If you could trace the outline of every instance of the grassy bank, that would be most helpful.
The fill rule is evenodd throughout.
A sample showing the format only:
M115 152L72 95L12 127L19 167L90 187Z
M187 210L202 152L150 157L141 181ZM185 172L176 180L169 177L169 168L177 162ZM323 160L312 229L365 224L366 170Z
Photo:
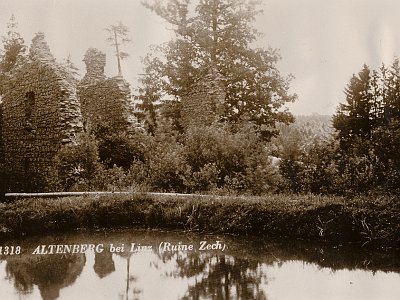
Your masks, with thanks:
M114 228L118 227L176 229L245 235L256 235L271 239L296 239L329 242L340 244L345 243L357 243L361 245L400 247L400 203L396 197L357 197L350 200L338 197L328 197L308 195L304 196L293 196L275 195L267 197L203 197L189 196L185 197L158 195L137 195L106 195L98 197L76 197L52 199L23 199L0 206L0 230L2 236L12 236L72 230L79 228Z

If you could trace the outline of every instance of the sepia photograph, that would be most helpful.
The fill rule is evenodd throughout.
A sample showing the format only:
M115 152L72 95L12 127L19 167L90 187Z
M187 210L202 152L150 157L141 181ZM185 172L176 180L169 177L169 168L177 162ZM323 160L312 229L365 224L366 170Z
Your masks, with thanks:
M160 299L165 300L235 299L274 300L398 300L400 293L400 2L392 0L0 0L0 300Z

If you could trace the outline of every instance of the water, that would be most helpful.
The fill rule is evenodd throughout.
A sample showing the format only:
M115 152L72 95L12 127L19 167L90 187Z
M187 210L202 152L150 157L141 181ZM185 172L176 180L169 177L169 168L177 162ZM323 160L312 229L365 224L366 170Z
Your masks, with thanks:
M0 264L0 299L187 299L364 299L382 299L387 300L400 298L400 257L396 251L389 252L379 251L373 253L366 251L301 244L276 244L263 241L214 235L188 234L173 232L126 230L120 231L62 234L0 242L3 253ZM21 246L21 254L4 255L6 247L14 246L14 252L19 252L17 246Z

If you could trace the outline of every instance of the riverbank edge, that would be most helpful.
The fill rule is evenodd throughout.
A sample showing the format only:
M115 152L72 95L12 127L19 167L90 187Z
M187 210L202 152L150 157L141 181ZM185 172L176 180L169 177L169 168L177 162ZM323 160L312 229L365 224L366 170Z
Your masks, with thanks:
M360 196L349 199L340 197L307 195L274 195L262 197L227 197L186 195L117 194L110 195L67 197L52 199L47 198L31 199L17 199L13 202L0 204L0 238L9 238L27 235L61 232L79 229L118 228L143 228L194 231L228 234L243 236L255 236L266 239L277 240L294 240L326 242L339 245L351 243L363 246L400 248L400 203L398 197L380 196Z

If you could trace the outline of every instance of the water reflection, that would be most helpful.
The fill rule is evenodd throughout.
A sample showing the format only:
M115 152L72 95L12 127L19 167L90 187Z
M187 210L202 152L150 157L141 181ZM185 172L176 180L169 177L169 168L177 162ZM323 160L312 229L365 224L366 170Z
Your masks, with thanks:
M18 242L23 248L23 253L17 256L3 256L0 265L0 299L186 299L375 299L397 299L400 294L400 258L398 251L355 251L351 249L323 247L308 244L275 244L216 236L187 235L182 233L143 231L119 231L111 232L71 234L38 238L31 238ZM90 250L77 254L32 255L33 250L39 245L56 244L77 244L88 243L104 245L104 251L97 252ZM163 241L175 243L197 244L204 239L211 240L222 240L229 246L227 251L182 251L160 252L157 246ZM133 253L129 251L131 243L153 246L153 250ZM125 245L124 251L112 253L108 250L110 245Z
M96 273L99 277L100 278L102 278L106 276L115 271L115 265L112 257L112 253L105 251L107 252L95 253L95 257L94 260L95 260L93 268Z
M260 288L261 281L266 278L261 269L258 261L251 259L235 257L229 255L213 253L203 253L193 252L191 253L177 253L172 256L168 253L160 254L160 258L164 263L170 259L175 264L173 272L165 274L165 276L187 278L196 278L195 283L189 284L186 294L180 299L266 299L264 292Z
M224 255L221 255L205 259L207 267L201 274L201 279L197 281L194 285L188 287L188 291L182 299L266 299L264 292L261 288L260 285L265 277L259 263L254 261L250 261L245 259L237 259ZM191 265L190 261L184 268L185 269Z
M24 255L7 259L7 263L5 269L8 280L13 282L15 288L22 294L28 294L32 292L34 284L38 287L42 299L49 300L57 299L62 288L69 286L74 283L83 270L85 263L85 256L82 254L78 255L62 255L46 256Z

